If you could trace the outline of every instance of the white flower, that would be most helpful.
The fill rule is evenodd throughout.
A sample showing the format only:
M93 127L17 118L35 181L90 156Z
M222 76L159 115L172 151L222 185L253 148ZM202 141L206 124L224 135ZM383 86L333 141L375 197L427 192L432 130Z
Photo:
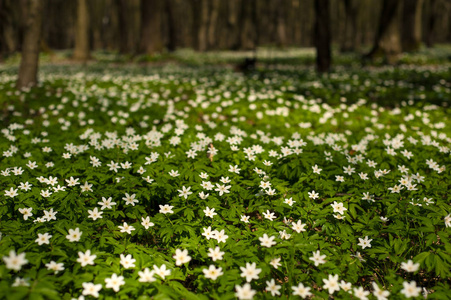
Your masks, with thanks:
M298 286L292 286L293 294L295 296L297 295L303 298L304 299L309 296L311 295L310 289L311 289L310 287L306 287L302 284L304 283L299 283Z
M246 267L240 267L241 271L242 271L241 276L242 277L246 277L246 281L249 282L250 282L254 279L258 279L259 277L258 275L262 270L258 268L256 268L256 264L254 261L252 264L248 263L246 263Z
M76 242L80 240L82 233L78 227L74 229L69 229L68 234L66 237L70 242Z
M139 203L139 202L136 198L135 200L136 194L130 195L127 193L125 193L125 197L122 198L122 200L126 201L126 205L130 205L135 206L135 203Z
M245 283L242 287L237 285L235 287L236 291L235 296L239 298L238 299L242 300L246 300L253 299L254 294L255 296L256 291L252 289L249 283Z
M363 248L361 249L365 249L367 247L371 248L371 244L370 244L372 240L373 239L368 239L368 235L367 237L366 235L364 239L359 238L359 243L357 244Z
M220 231L215 230L214 234L214 238L220 243L221 242L225 243L228 237L229 236L225 234L225 230L224 229Z
M372 285L374 289L373 295L378 299L376 300L388 300L388 295L389 297L390 293L391 292L380 289L378 285L374 282L372 282Z
M265 212L267 213L263 212L263 214L265 218L271 220L269 221L273 221L274 218L275 220L276 216L273 214L275 213L273 213L268 210Z
M149 227L153 227L155 224L152 222L150 222L150 218L148 215L146 218L142 217L142 221L141 224L145 227L146 231Z
M76 260L82 265L80 266L84 267L87 265L94 265L94 261L97 256L95 255L91 255L91 251L89 250L88 249L85 253L81 252L78 252L79 258Z
M343 206L343 203L337 203L335 200L333 204L330 205L333 207L333 212L335 213L337 212L341 214L342 215L343 215L345 210L346 210L348 209Z
M96 298L100 297L99 296L99 292L102 288L102 285L100 284L96 284L89 282L83 282L82 285L84 289L82 293L84 296L90 295Z
M3 256L3 259L6 265L6 268L18 271L22 268L22 266L28 263L28 261L25 257L25 253L20 253L18 256L14 250L10 250L9 255L10 256Z
M34 241L40 245L45 244L49 244L50 242L50 238L53 236L48 233L46 233L42 234L38 233L38 238Z
M206 278L210 279L215 280L220 276L223 275L222 269L221 267L217 268L213 265L210 265L208 269L204 269L202 270Z
M368 300L368 298L367 296L371 293L368 291L366 291L362 288L364 287L353 288L354 294L355 296L361 300Z
M338 281L338 275L332 275L330 273L328 279L323 279L324 284L323 288L326 289L328 289L329 294L333 294L335 291L339 291L340 289L340 287Z
M88 210L88 214L89 214L88 218L90 218L94 220L94 221L99 218L103 218L102 217L103 212L98 210L98 208L96 207L92 210Z
M312 167L313 171L313 173L320 174L322 170L323 169L321 169L315 164L316 165Z
M211 238L215 238L215 236L211 229L211 226L207 227L209 228L203 228L203 231L205 231L201 234L206 237L207 240L210 240Z
M23 219L25 220L29 219L27 218L33 215L32 212L31 214L32 209L31 207L29 208L18 208L19 212L23 214Z
M179 197L184 197L185 199L189 198L187 197L193 193L190 191L191 187L186 188L185 186L182 186L182 190L178 190L178 191L180 194L179 193Z
M280 257L276 258L273 258L270 262L271 265L276 269L278 269L279 265L280 267L281 265L280 263L281 259Z
M416 272L419 268L420 264L418 263L413 263L413 261L411 260L406 261L408 262L402 262L401 264L401 268L406 271L409 272Z
M179 266L185 263L188 263L191 259L191 258L188 254L188 250L185 249L185 250L176 249L176 252L174 256L173 257L176 261L176 265Z
M449 214L444 218L445 226L447 227L451 227L451 214Z
M319 196L320 195L313 190L312 192L308 192L309 198L312 199L317 199Z
M401 293L405 295L405 297L409 298L412 297L416 297L420 295L421 289L419 286L418 288L415 281L411 281L410 283L406 281L404 281L403 284L403 288L401 291Z
M245 223L249 223L250 216L248 216L242 215L240 221L244 222Z
M209 251L208 256L212 258L213 261L220 260L222 260L225 253L221 251L219 246L218 246L214 248L216 249L210 248L209 247Z
M207 205L206 209L203 210L203 211L207 217L213 218L216 215L218 214L214 212L215 210L215 208L211 208L211 210Z
M156 275L158 275L164 280L167 275L168 277L171 273L171 270L168 270L167 271L165 263L164 265L163 263L159 269L155 264L153 267Z
M9 196L9 197L13 198L18 195L17 190L18 192L18 189L14 189L12 186L9 191L7 190L5 190L5 196Z
M157 280L152 276L155 274L155 271L149 271L149 269L147 268L145 268L144 271L139 271L138 274L140 278L139 277L139 282L153 282Z
M120 232L125 232L129 234L132 234L130 233L136 229L133 226L129 225L125 222L124 221L123 226L118 226L120 230Z
M298 220L297 223L293 223L292 225L292 229L296 231L298 233L305 231L307 231L303 228L307 225L306 224L302 224L301 220Z
M274 242L275 236L273 236L269 237L266 233L262 236L264 237L259 237L259 239L261 243L262 246L269 248L276 244L275 240Z
M65 268L63 263L57 263L54 261L50 261L50 263L45 264L48 270L53 270L56 275L59 271L63 271Z
M289 204L287 205L291 206L297 201L293 201L291 197L290 198L286 198L284 201L284 203Z
M130 268L134 268L135 266L136 259L133 258L131 254L129 254L126 256L125 256L122 254L120 254L120 264L126 269Z
M326 258L326 255L321 255L320 251L319 250L313 253L313 257L309 257L310 260L314 261L315 266L326 263L327 262L323 259Z
M102 201L101 201L96 204L101 205L101 210L104 210L106 208L111 209L112 207L113 206L117 204L114 202L112 202L112 197L107 197L109 198L102 197Z
M171 214L173 213L172 208L175 206L171 206L167 204L166 203L163 207L163 205L159 205L160 209L160 211L158 212L165 214L169 213Z
M280 285L276 285L275 280L273 279L270 280L272 281L266 281L267 286L266 289L266 290L270 292L273 297L281 294L279 291L279 290L281 287Z
M125 284L124 277L122 276L118 276L118 275L114 273L110 278L105 278L105 283L106 283L105 287L107 288L111 288L116 292L118 292L121 286Z

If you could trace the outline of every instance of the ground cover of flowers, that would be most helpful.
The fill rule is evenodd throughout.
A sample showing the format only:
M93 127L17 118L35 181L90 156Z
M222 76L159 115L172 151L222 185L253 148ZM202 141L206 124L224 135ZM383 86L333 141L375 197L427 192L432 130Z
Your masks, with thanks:
M0 74L1 127L0 204L0 298L15 299L236 299L306 298L321 299L397 299L412 298L447 299L450 294L451 259L450 154L450 126L448 102L451 96L450 70L445 66L337 70L330 75L318 78L311 70L282 66L248 76L217 68L106 68L42 67L40 86L31 90L15 91L13 69Z

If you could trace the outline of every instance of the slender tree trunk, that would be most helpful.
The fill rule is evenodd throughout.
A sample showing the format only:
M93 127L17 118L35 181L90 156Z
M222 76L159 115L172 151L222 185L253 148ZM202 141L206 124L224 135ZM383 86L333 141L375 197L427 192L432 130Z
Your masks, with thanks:
M286 1L278 2L278 6L276 10L276 20L277 44L282 47L286 46L287 44L287 40L286 11Z
M179 40L177 32L176 21L176 7L174 7L175 2L173 4L171 0L165 0L165 9L167 17L168 31L168 38L167 49L170 51L175 51L176 49L179 45Z
M140 53L152 54L162 52L163 48L162 31L162 21L161 17L164 11L164 0L141 0L141 31L140 36L141 36L139 48Z
M330 5L329 0L314 0L315 16L315 31L314 41L316 49L316 65L317 71L321 73L329 71L331 63L331 45L330 22Z
M87 0L78 0L77 11L76 33L75 40L74 59L82 62L86 62L90 57L89 36L89 12L87 4Z
M206 51L208 46L208 19L209 13L208 4L208 0L193 0L191 4L192 9L194 18L193 19L193 29L194 41L195 49L199 51Z
M343 42L341 46L341 52L355 52L360 45L360 37L358 33L358 17L361 4L361 0L344 0L345 14L346 15L345 20L345 28L344 33Z
M19 71L17 84L17 88L21 89L25 87L33 86L37 84L37 77L39 54L40 39L42 23L43 0L29 0L29 4L28 17L26 21L26 25L24 34L24 38L22 46L22 56Z
M426 4L429 4L429 12L426 24L426 28L425 41L427 47L429 48L433 47L435 34L435 28L437 17L437 5L438 1L436 0L431 0Z
M217 43L217 39L216 32L218 19L220 4L220 0L210 0L210 5L211 3L210 10L209 18L208 33L208 48L210 49L214 49Z
M256 22L255 17L256 0L242 0L242 10L241 19L242 23L240 39L240 48L246 50L251 50L255 49L257 44L256 41L257 37L255 25Z
M422 18L423 0L408 0L404 1L402 18L402 32L401 36L402 48L403 51L415 51L419 49L421 45L421 32L422 28L421 24Z
M372 59L379 56L384 56L386 60L390 65L396 62L401 51L400 30L400 15L402 4L402 0L384 0L380 17L378 29L373 46L370 52L364 56L365 58Z

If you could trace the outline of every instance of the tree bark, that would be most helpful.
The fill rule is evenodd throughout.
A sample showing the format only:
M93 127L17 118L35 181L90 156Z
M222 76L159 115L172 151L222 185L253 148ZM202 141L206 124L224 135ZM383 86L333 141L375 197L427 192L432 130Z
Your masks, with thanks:
M316 49L316 68L319 73L327 72L330 70L331 60L331 45L330 22L330 5L329 0L314 0L315 16L315 31L314 41Z
M77 11L76 33L75 40L74 59L82 62L86 62L90 57L89 36L89 12L87 4L87 0L78 0Z
M341 52L353 52L357 50L360 45L360 37L358 29L358 18L359 12L361 5L361 0L344 0L345 14L345 27L343 39L343 42L341 46Z
M422 25L421 27L423 4L423 0L409 0L404 2L402 20L402 35L401 33L402 50L406 52L415 51L419 49L421 45L421 35Z
M217 42L216 41L216 37L217 39L216 33L218 18L220 5L220 1L218 0L210 0L210 5L211 3L210 10L209 18L208 33L208 48L213 50L216 46Z
M426 46L429 48L433 47L435 35L435 31L437 16L437 0L431 0L426 4L429 4L429 11L428 18L426 22L425 39Z
M29 7L27 15L26 25L24 34L24 38L22 46L22 54L17 83L17 88L21 89L25 87L33 86L37 84L37 77L39 54L40 40L42 21L43 0L29 0Z
M164 10L164 2L161 0L141 0L141 29L140 36L141 36L139 48L139 53L152 54L162 52L164 47L163 43L162 34L162 22L161 17Z
M400 15L402 4L402 0L384 0L380 17L378 29L373 46L370 52L364 56L368 59L373 59L377 57L383 56L388 64L396 63L401 52L400 29Z
M257 31L255 25L256 23L255 16L256 0L242 0L242 9L241 20L242 22L241 27L240 44L240 48L244 50L254 50L257 45Z

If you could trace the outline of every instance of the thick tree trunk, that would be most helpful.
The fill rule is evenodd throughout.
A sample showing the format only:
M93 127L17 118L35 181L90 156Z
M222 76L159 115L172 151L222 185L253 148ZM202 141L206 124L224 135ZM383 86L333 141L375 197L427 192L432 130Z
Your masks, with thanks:
M209 13L208 4L208 0L195 0L191 1L193 13L193 34L194 46L196 50L201 51L206 51L208 46L208 19Z
M176 7L174 7L175 2L173 4L171 0L165 0L165 9L167 17L168 31L168 38L167 49L170 51L175 51L176 49L179 45L179 38L177 33L176 20Z
M315 34L314 39L316 50L316 65L317 71L321 73L329 71L331 63L331 45L330 22L330 5L329 0L315 0L314 4L315 12Z
M17 84L17 88L21 89L25 87L33 86L37 84L37 77L39 54L40 40L42 21L43 0L29 0L29 7L27 15L26 25L24 34L24 38L22 46L22 56L19 71Z
M359 12L361 4L361 0L344 0L345 14L346 15L345 20L345 26L344 35L342 40L341 51L344 52L353 52L357 50L360 45L360 40L361 38L359 34L358 25L358 20Z
M161 17L164 11L164 0L141 0L141 31L140 36L141 36L139 48L139 53L153 54L157 53L162 52L164 47L163 43L162 34L162 21Z
M434 43L435 31L437 16L437 5L438 1L436 0L429 0L431 1L427 2L429 10L428 18L426 22L426 28L425 33L426 31L425 38L425 42L427 47L430 48L432 47Z
M257 44L256 39L257 41L257 31L255 27L256 22L255 17L256 0L242 0L242 9L241 20L242 22L241 27L240 44L240 48L244 50L252 50L256 48Z
M90 57L89 36L89 12L87 4L87 0L78 0L77 10L76 33L75 40L74 59L82 62L86 62Z
M400 30L400 16L402 4L402 0L384 0L380 17L378 29L372 49L364 58L372 59L383 56L388 64L392 64L396 62L401 51Z
M283 47L287 45L287 40L286 11L286 1L281 1L283 2L278 3L278 6L276 10L276 22L277 42L278 46L279 46Z
M401 33L402 50L407 52L411 51L415 51L419 49L421 45L422 16L423 4L423 0L408 0L404 2L402 18L402 35Z
M210 10L209 18L208 33L208 48L210 49L214 49L217 44L216 38L217 40L216 32L218 19L220 4L220 0L210 0L210 5L211 3Z

